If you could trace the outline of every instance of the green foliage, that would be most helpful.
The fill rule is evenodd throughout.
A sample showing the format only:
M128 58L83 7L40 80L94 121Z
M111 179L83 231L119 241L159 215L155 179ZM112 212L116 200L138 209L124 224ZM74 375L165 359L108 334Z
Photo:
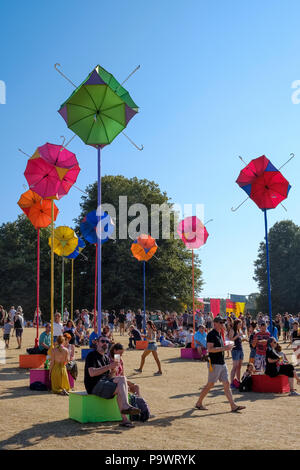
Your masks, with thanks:
M182 242L174 238L174 214L171 212L171 240L157 239L158 249L155 256L146 265L146 304L148 309L179 309L184 304L192 305L192 298L191 251L187 250ZM102 302L103 308L135 308L142 307L143 299L143 265L132 256L130 248L133 240L127 239L119 239L115 241L110 240L102 245ZM128 208L135 203L143 204L148 208L149 218L149 234L151 225L151 204L161 204L166 203L171 210L172 206L169 202L166 193L161 193L157 184L148 180L128 179L122 176L104 176L102 180L102 202L113 205L116 210L116 217L115 221L117 230L120 226L119 211L119 196L128 196ZM76 270L76 282L75 305L85 304L92 306L94 301L93 296L95 246L87 246L83 253L88 257L88 261L82 259L75 262ZM82 212L77 221L76 233L80 233L79 227L80 221L89 211L97 209L97 183L87 187L88 196L83 196L83 201L81 205ZM199 257L195 254L195 291L200 291L202 283ZM128 217L126 221L127 225L137 216ZM163 227L160 219L160 229Z
M300 228L291 221L287 220L276 223L269 231L268 237L269 241L270 272L271 282L272 310L274 314L287 311L296 313L300 311L300 300L299 296L300 280ZM257 260L254 262L255 270L254 280L258 283L260 294L256 300L258 309L265 312L268 312L267 275L265 242L261 242L259 247Z

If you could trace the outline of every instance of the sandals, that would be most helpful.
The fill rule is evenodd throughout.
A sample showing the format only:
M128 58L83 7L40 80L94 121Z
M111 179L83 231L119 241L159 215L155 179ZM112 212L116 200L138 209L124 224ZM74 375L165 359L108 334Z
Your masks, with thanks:
M233 412L238 412L246 408L245 406L236 406L238 407L230 411L232 412L235 413Z
M133 423L128 421L129 422L123 422L119 424L119 426L129 428L134 428L135 426Z

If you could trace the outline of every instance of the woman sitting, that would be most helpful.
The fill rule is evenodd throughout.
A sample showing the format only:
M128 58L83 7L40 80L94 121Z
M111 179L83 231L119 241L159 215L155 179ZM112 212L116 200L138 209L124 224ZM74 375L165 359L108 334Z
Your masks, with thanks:
M75 345L78 347L84 345L85 341L85 328L84 328L82 320L78 320L76 324L75 333L74 331L75 337Z
M160 343L162 347L177 347L173 343L165 338L164 334L160 331L158 331L158 338Z
M296 379L298 384L300 384L300 379L297 374L293 365L291 364L282 364L282 360L278 353L277 353L275 349L277 345L275 338L271 337L269 340L269 344L266 351L266 367L265 374L271 377L275 377L279 375L284 375L288 377L290 387L290 391L289 396L297 396L299 395L294 388L294 379Z
M69 395L70 386L67 372L66 365L69 361L69 354L68 350L64 346L65 339L62 335L58 336L56 341L57 345L52 348L51 353L51 359L49 373L50 371L51 382L51 386L52 392L57 394L64 395Z
M118 362L119 366L114 370L114 376L117 377L121 376L125 377L124 368L124 364L122 358L124 351L124 346L120 343L116 343L111 346L109 353L109 358L111 362ZM127 379L128 390L133 394L139 397L141 396L139 386L128 380ZM133 427L134 425L128 420L127 415L122 415L122 421L121 425L127 427Z

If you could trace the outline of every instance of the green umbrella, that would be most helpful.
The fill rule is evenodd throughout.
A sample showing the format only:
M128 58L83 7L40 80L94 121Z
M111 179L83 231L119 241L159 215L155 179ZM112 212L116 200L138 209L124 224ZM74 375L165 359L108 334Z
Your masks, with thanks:
M98 206L97 215L100 222L101 206L101 159L100 148L111 143L126 126L131 119L138 111L138 106L134 103L127 90L114 78L115 77L98 64L94 69L82 83L61 106L59 112L66 122L67 126L87 144L97 147L98 155ZM102 233L100 229L97 233L98 279L98 334L101 335L101 239Z

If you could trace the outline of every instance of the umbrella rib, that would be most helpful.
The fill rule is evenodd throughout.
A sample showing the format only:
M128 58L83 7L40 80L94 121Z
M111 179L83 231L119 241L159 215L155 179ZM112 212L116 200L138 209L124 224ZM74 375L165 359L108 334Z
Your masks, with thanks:
M90 110L94 112L95 110L93 108L86 106L85 106L78 104L72 103L68 103L67 102L68 106L75 106Z
M110 142L109 137L107 133L106 128L101 117L101 115L99 115L99 117L103 126L105 132L108 142Z
M98 109L96 104L93 98L86 87L85 85L84 88L87 93L91 99L94 104L96 109Z

